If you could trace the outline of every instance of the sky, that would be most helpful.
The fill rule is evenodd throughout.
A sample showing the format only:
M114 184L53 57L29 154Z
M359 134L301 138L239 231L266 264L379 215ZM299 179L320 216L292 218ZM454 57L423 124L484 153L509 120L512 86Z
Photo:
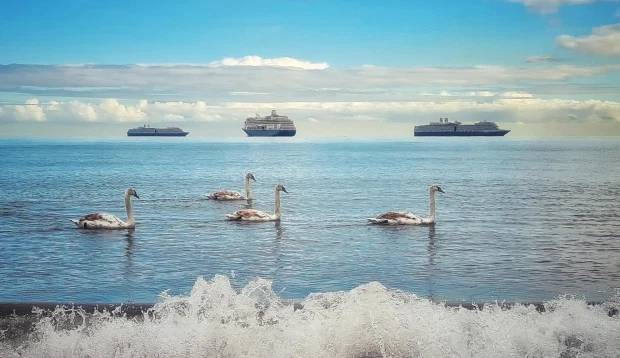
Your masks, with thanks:
M241 129L245 117L277 111L294 119L300 137L393 138L411 137L413 126L446 117L463 122L490 120L512 131L510 136L620 136L620 1L572 0L373 1L188 1L166 2L140 1L0 1L0 137L120 137L129 128L147 123L153 126L179 126L191 132L191 137L226 138L243 137Z

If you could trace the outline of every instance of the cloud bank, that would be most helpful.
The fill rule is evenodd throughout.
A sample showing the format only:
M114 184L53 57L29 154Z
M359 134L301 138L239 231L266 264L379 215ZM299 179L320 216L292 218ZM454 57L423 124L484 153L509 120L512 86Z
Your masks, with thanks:
M218 104L208 104L204 101L188 102L150 102L143 100L129 104L123 104L115 99L107 99L95 102L72 101L43 103L36 99L29 99L28 105L18 106L0 105L0 121L67 122L167 123L232 121L241 123L245 117L252 114L256 111L265 113L275 108L300 119L306 118L312 122L336 120L382 120L409 121L412 115L421 114L430 119L440 115L459 114L469 116L478 116L482 114L493 114L508 122L531 123L550 119L557 120L614 121L620 124L620 101L584 100L539 99L528 93L518 92L505 92L491 96L439 101L378 101L298 102L229 102Z
M486 119L499 122L532 124L549 122L594 123L615 124L620 129L620 90L617 85L601 85L599 78L620 73L620 64L581 66L553 62L546 56L535 57L526 66L413 67L397 68L370 66L343 69L286 57L273 59L248 56L236 59L224 59L206 64L130 65L0 65L0 98L12 98L0 102L0 123L6 128L23 124L47 126L58 124L86 123L116 126L120 128L146 123L157 125L192 124L208 124L209 133L218 133L218 128L227 128L228 133L239 133L238 128L247 116L276 109L294 118L301 125L310 127L305 133L350 133L350 121L364 123L352 127L365 128L370 135L389 124L394 133L404 133L400 128L408 128L413 121L424 122L448 115L462 121ZM599 93L608 99L584 98ZM550 92L561 98L549 98Z
M296 68L265 66L161 65L0 65L0 92L25 94L36 96L143 99L167 101L177 100L182 101L192 100L231 101L233 96L259 100L299 100L404 99L409 99L417 93L432 88L447 90L470 88L477 90L524 87L531 92L538 86L561 81L605 75L620 70L620 65L582 66L555 64L551 66L539 66L513 67L484 65L467 67L414 67L408 68L366 67L343 69L328 68L321 70L300 70Z
M616 56L620 56L620 23L598 27L593 29L592 34L581 37L576 37L568 35L562 35L557 38L557 43L566 48L588 54Z

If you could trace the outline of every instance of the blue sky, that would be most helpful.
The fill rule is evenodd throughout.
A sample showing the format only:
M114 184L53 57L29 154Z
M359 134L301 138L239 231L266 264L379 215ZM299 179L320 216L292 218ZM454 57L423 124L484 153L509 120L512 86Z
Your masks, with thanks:
M556 48L554 38L562 34L582 35L589 33L593 27L617 22L617 3L605 2L579 6L564 6L552 15L539 16L535 11L518 3L497 0L493 1L446 1L440 2L414 1L346 2L323 1L222 2L196 1L164 2L142 1L71 1L67 2L17 1L4 4L0 19L3 25L0 34L0 63L25 63L44 64L89 63L121 64L134 63L205 63L224 57L238 57L255 54L265 57L289 56L317 61L327 61L334 66L354 66L368 63L389 66L430 65L458 66L482 64L520 64L525 57L541 53L557 52L569 57L579 57ZM586 59L590 61L605 61L610 59Z
M245 1L235 2L201 1L156 2L148 1L17 1L0 3L0 127L6 133L44 133L73 119L119 127L136 121L165 122L165 117L204 129L215 126L227 135L236 135L233 129L246 114L278 105L296 115L314 133L332 133L334 128L350 126L345 123L335 123L337 117L356 119L372 134L372 125L385 124L385 136L393 136L417 120L424 122L449 113L464 119L491 118L526 134L538 132L545 120L530 124L518 116L518 100L531 111L537 109L554 110L549 128L562 127L561 118L570 118L596 133L619 133L618 76L620 30L619 1L574 0L491 0L487 1L362 1ZM181 102L193 110L163 110L165 101ZM289 58L312 64L327 64L324 69L292 64L280 58ZM116 100L121 109L104 114L99 108ZM203 67L186 78L188 63ZM551 100L584 102L580 107L565 101L561 106ZM29 101L29 106L21 111L13 105ZM232 67L222 62L225 58L237 60ZM261 58L250 66L246 56ZM158 111L148 108L152 102L160 103ZM67 65L94 65L77 70ZM144 113L123 118L133 110ZM31 107L40 107L42 113L32 113ZM273 77L274 87L263 85ZM338 104L347 108L331 111ZM297 88L286 81L297 81ZM450 105L461 101L461 108ZM314 106L294 104L312 102ZM200 110L202 100L205 113Z

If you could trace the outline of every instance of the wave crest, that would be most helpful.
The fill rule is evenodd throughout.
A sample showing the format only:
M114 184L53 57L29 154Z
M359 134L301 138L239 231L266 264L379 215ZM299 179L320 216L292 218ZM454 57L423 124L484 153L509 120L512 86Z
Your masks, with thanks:
M480 310L470 310L438 304L410 293L388 289L375 281L347 291L312 294L297 304L280 298L272 289L271 280L255 279L240 290L235 290L226 276L216 276L210 280L198 278L189 295L162 294L160 302L142 316L130 318L123 315L120 310L87 314L83 310L58 308L52 312L39 312L32 334L15 348L8 342L0 343L0 356L19 357L245 357L544 357L615 357L620 351L620 320L617 315L610 317L604 305L590 306L583 300L564 297L545 303L546 310L539 313L533 305L515 305L510 310L497 305L486 305Z

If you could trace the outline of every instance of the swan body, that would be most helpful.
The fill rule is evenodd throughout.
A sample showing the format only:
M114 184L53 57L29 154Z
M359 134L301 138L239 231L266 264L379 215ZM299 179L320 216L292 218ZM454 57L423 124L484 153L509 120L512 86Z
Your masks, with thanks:
M222 190L224 191L220 191L212 193L207 196L208 199L215 200L223 201L242 200L246 200L246 196L245 198L240 192L234 191Z
M101 229L105 230L122 229L128 229L135 228L135 220L133 216L131 197L135 197L139 199L137 192L134 189L130 188L125 192L125 203L127 215L127 221L124 221L116 216L106 213L92 213L78 219L70 219L79 229Z
M421 217L410 212L387 212L380 215L375 218L370 218L368 219L371 223L376 224L409 225L418 225L433 224L430 218Z
M256 222L275 221L279 221L281 217L280 200L280 193L283 192L287 193L286 189L281 185L277 185L275 189L275 209L273 214L258 210L254 209L242 209L230 214L226 215L227 219L233 221L249 221Z
M247 173L245 179L245 196L240 193L241 192L236 191L224 190L211 193L207 195L207 199L222 201L247 200L252 200L251 184L250 180L257 181L252 173Z
M429 217L424 217L408 212L389 212L379 215L374 218L369 218L368 221L373 224L396 225L432 225L436 222L435 201L435 192L445 193L440 186L436 185L429 186L430 202Z

